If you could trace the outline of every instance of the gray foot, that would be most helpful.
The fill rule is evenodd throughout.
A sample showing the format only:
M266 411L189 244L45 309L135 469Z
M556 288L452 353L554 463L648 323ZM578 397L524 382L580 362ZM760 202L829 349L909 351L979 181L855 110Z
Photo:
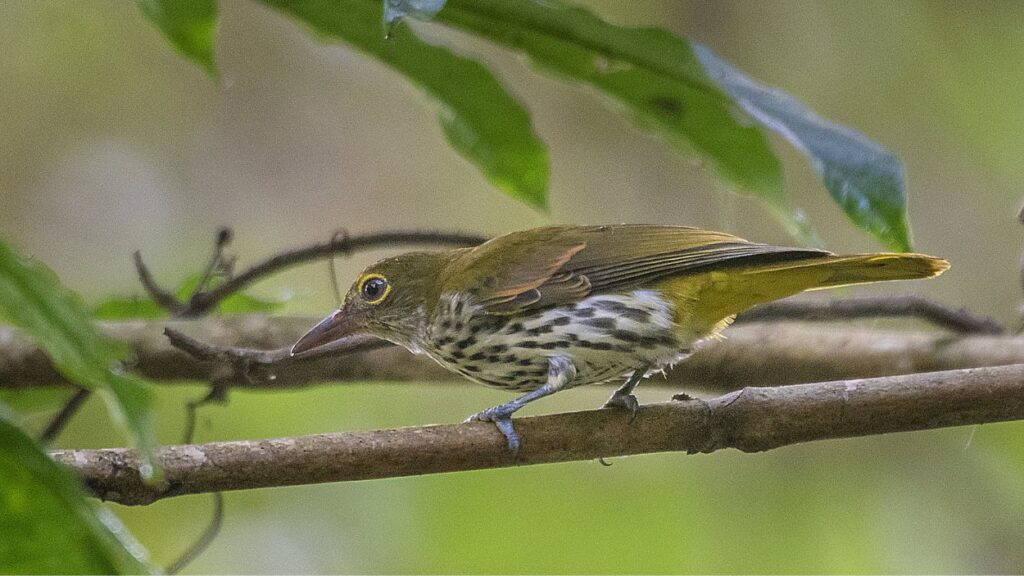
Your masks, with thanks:
M494 423L497 428L505 437L510 451L513 455L517 454L520 448L520 442L519 437L513 426L511 415L518 407L506 404L493 407L482 411L468 418L465 422L477 421Z
M622 394L615 392L604 405L605 408L619 408L628 410L631 414L631 422L636 418L639 408L639 404L637 398L632 394Z

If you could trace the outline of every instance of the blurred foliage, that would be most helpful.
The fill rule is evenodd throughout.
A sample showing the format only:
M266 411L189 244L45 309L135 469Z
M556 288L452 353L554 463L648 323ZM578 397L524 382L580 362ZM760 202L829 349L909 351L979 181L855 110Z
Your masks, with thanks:
M396 33L396 25L403 16L430 18L526 53L536 65L567 80L586 83L620 103L637 124L704 158L734 190L759 197L792 235L810 244L822 243L784 190L781 167L757 123L784 135L796 148L811 159L834 200L855 224L895 250L911 250L901 163L891 153L857 133L820 119L788 95L759 85L703 48L699 59L689 41L657 28L634 29L609 24L585 10L559 0L509 2L502 0L397 0L385 6L377 0L263 0L332 39L340 39L389 64L442 103L441 124L450 143L477 166L498 188L541 209L547 206L548 163L546 149L533 133L528 114L505 91L486 69L441 47L426 45L410 34ZM197 25L193 13L181 10L178 24L173 11L152 19L180 50L183 44L175 31ZM205 57L182 50L202 65L208 65ZM212 35L213 19L202 21ZM739 109L750 115L740 119ZM377 25L383 21L387 34Z
M396 29L391 40L386 40L381 26L382 4L379 0L347 0L340 2L321 0L263 0L268 4L306 24L326 40L342 40L394 68L427 93L440 107L439 120L446 136L454 148L475 164L494 185L503 191L535 207L546 209L549 166L546 147L535 135L527 112L482 65L472 60L457 56L446 49L422 42L406 29Z
M153 457L155 442L153 435L152 393L148 383L138 376L125 373L120 364L128 352L125 347L101 334L92 323L91 315L75 294L63 287L55 274L41 263L22 258L0 241L0 318L26 330L46 353L60 372L69 380L83 387L99 392L108 402L113 419L121 425L133 444L150 464L150 474L158 479L160 472Z
M151 573L155 571L146 563L145 554L111 512L87 500L76 478L68 471L51 460L35 442L0 414L0 476L3 480L0 492L0 565L1 573L122 574Z
M200 65L212 76L217 77L214 59L214 35L217 18L217 0L137 0L138 6L148 19L163 31L169 42L182 53Z

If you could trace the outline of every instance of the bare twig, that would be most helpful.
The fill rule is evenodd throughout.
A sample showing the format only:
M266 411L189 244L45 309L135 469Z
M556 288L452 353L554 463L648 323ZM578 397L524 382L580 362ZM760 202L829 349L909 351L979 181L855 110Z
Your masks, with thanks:
M779 323L750 323L729 328L723 341L708 344L669 373L667 380L653 378L643 384L718 390L733 389L753 380L766 386L1019 363L1024 363L1024 337L1007 335L955 335L934 331L909 331L849 326L783 322ZM296 388L315 384L360 381L466 382L422 356L412 356L402 348L376 343L380 348L294 359L286 351L318 318L253 315L170 321L134 321L102 324L106 333L131 348L134 359L129 369L159 383L204 382L225 382L229 387L268 390ZM69 385L31 338L16 329L0 326L0 387L7 389L60 385ZM165 326L185 336L175 343L190 351L177 348L164 335ZM245 375L235 373L241 367Z
M768 320L827 321L887 317L911 317L925 320L937 326L954 332L976 334L1001 334L1006 332L1005 328L993 319L978 316L964 309L954 309L920 296L912 295L894 295L896 296L861 297L839 300L786 299L762 305L745 312L738 318L737 322L755 322Z
M90 396L91 390L84 388L80 388L69 398L58 412L40 434L39 441L44 445L48 445L52 443L66 426L74 415Z
M140 479L138 455L131 449L62 450L51 453L56 460L72 468L96 496L125 504L147 504L166 497L204 492L393 477L671 451L707 453L726 448L755 452L808 441L1024 419L1024 365L779 387L748 388L708 400L675 401L642 406L635 420L621 410L609 409L519 419L517 426L524 441L518 458L511 456L500 433L492 425L478 422L362 432L162 447L158 452L167 480L160 486L148 485Z
M142 259L140 250L133 253L133 261L141 283L149 296L160 306L175 315L179 314L185 307L171 292L164 289L156 282L148 268Z
M135 252L135 264L141 281L146 290L155 301L174 315L181 318L192 318L201 316L207 313L225 298L260 279L289 267L336 254L343 254L363 250L411 245L470 246L486 241L486 237L466 233L431 231L383 231L359 235L336 235L329 241L282 252L267 259L209 289L201 289L192 295L188 303L181 303L169 292L158 285L144 264L139 253Z
M165 573L174 575L178 573L205 551L216 538L222 528L224 516L224 498L221 492L213 492L214 502L214 508L211 520L199 538L179 557L166 568Z

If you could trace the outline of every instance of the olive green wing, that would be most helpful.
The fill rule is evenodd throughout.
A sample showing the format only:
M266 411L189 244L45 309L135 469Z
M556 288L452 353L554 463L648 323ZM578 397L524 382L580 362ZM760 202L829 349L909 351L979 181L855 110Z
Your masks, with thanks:
M471 293L489 314L508 314L577 302L590 295L637 287L658 279L706 270L713 267L752 261L767 263L822 256L829 253L811 249L786 248L753 243L728 234L686 227L642 225L609 225L605 226L558 226L533 229L501 236L464 253L450 265L444 281L444 290Z

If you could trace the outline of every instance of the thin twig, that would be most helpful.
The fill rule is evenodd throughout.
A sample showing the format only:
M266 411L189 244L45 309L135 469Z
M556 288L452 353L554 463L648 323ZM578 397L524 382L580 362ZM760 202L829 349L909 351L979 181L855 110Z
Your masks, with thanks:
M194 318L206 314L225 298L262 278L293 266L335 254L344 254L362 250L397 247L407 245L456 246L472 246L487 241L486 237L466 233L435 231L383 231L369 234L335 237L328 241L282 252L263 261L209 289L196 292L187 303L182 303L155 282L143 262L139 253L135 252L135 261L140 280L148 293L156 302L179 318Z
M219 491L406 476L671 451L708 453L731 447L749 453L810 441L1024 419L1024 364L998 367L779 387L747 388L708 400L672 401L642 406L634 421L624 410L608 409L517 419L517 428L524 442L517 458L507 450L506 442L492 424L477 422L284 438L163 447L157 450L167 481L159 486L142 481L137 453L129 449L63 450L51 452L56 460L72 468L95 496L125 504L147 504L170 496Z
M224 512L224 495L220 492L214 492L213 496L214 500L214 508L211 520L199 538L180 556L167 567L165 572L172 575L178 573L192 562L208 548L216 538L223 526Z
M40 434L39 439L40 443L44 445L48 445L52 443L66 426L91 394L91 390L84 388L80 388L69 398L58 412Z
M829 321L886 317L902 318L911 317L925 320L937 326L957 333L974 334L1003 334L1007 329L992 319L976 315L964 309L955 309L918 295L892 295L886 296L859 297L839 300L786 299L762 305L745 312L738 317L737 322L755 322L768 320L819 321Z
M185 307L171 292L164 289L156 282L142 258L140 250L133 253L133 261L140 281L148 295L160 306L175 315L179 314Z

